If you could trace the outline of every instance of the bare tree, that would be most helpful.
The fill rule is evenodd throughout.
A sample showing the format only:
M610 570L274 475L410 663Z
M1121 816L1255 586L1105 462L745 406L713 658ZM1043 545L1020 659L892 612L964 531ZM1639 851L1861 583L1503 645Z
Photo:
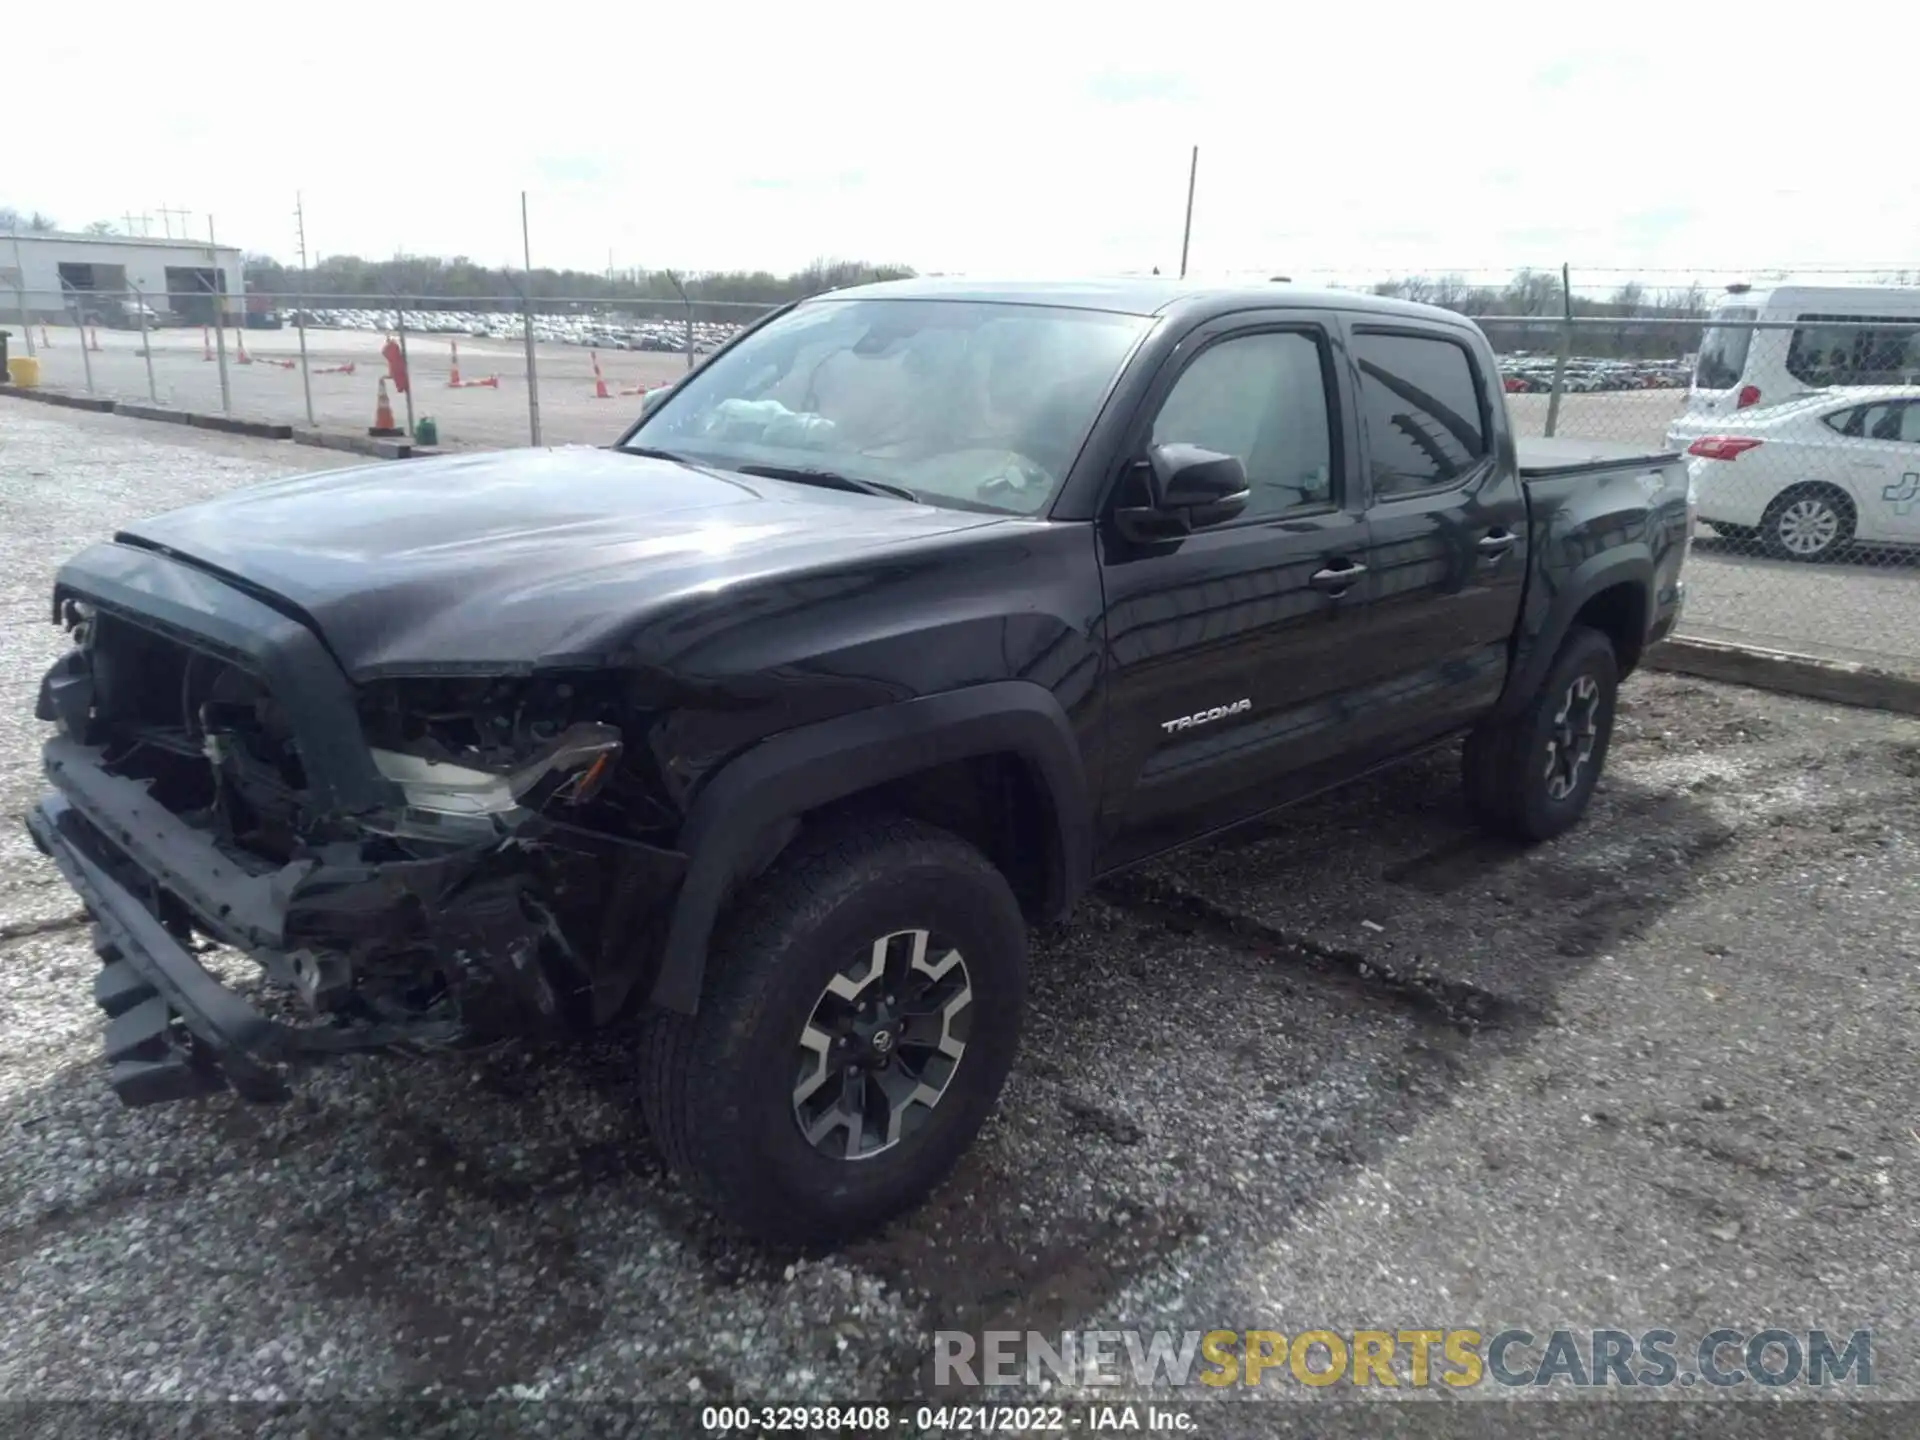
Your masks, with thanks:
M1528 268L1518 272L1508 284L1503 298L1510 313L1529 316L1555 314L1561 309L1561 281L1559 276L1550 271L1541 271Z
M26 221L26 229L31 233L51 233L58 229L57 222L51 217L35 210Z
M104 220L96 220L85 227L85 233L91 236L103 237L115 235L119 232L112 222Z
M1465 277L1456 273L1449 273L1440 276L1432 282L1430 303L1446 308L1458 311L1464 310L1473 292Z

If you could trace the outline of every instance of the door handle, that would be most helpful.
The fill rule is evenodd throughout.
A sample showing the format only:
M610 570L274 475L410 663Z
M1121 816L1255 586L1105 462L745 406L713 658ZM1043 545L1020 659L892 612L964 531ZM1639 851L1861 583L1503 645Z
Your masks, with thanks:
M1517 537L1510 531L1496 531L1483 536L1477 543L1477 548L1481 554L1490 558L1497 558L1506 554L1514 547Z
M1316 589L1337 596L1343 593L1368 571L1364 564L1347 562L1340 565L1320 569L1310 577L1310 584Z

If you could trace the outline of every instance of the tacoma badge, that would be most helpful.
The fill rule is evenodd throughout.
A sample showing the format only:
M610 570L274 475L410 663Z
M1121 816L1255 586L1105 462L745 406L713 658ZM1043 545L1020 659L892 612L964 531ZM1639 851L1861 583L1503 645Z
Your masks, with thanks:
M1230 704L1209 709L1161 723L1164 732L1173 733L1251 710L1251 698L1242 698Z

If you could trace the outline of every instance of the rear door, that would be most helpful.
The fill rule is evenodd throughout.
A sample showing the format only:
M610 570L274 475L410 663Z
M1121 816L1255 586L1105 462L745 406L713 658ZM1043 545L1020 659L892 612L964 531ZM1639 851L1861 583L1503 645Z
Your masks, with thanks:
M1380 711L1397 745L1411 745L1447 732L1488 709L1501 692L1529 559L1526 506L1509 438L1496 422L1494 376L1471 337L1449 328L1369 324L1355 317L1350 342L1368 492L1373 593L1368 648L1371 668L1394 687Z
M1848 416L1842 433L1848 436L1846 486L1856 499L1856 536L1866 541L1920 542L1920 401L1894 401L1866 405Z
M1354 420L1341 385L1338 322L1324 313L1255 312L1208 321L1183 340L1154 381L1124 452L1130 463L1155 443L1185 442L1239 456L1247 466L1252 501L1239 520L1154 546L1128 542L1103 522L1100 541L1107 610L1109 765L1103 805L1102 868L1126 863L1290 799L1310 767L1340 752L1354 657L1365 645L1367 524L1354 478Z

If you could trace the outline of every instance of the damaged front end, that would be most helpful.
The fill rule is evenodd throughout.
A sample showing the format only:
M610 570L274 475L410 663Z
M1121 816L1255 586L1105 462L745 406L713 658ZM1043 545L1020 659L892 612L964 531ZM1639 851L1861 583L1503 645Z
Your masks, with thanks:
M56 605L76 644L43 680L37 714L60 727L43 752L54 791L29 817L29 828L88 906L105 966L97 980L114 1088L128 1104L154 1103L228 1085L253 1099L284 1095L287 1069L305 1059L351 1049L442 1046L512 1034L561 1035L608 1021L645 987L657 932L685 867L672 845L677 820L631 730L645 719L617 675L583 670L511 676L383 679L355 688L306 628L258 599L164 556L119 556L119 573L64 577ZM225 946L257 961L267 985L225 981Z

